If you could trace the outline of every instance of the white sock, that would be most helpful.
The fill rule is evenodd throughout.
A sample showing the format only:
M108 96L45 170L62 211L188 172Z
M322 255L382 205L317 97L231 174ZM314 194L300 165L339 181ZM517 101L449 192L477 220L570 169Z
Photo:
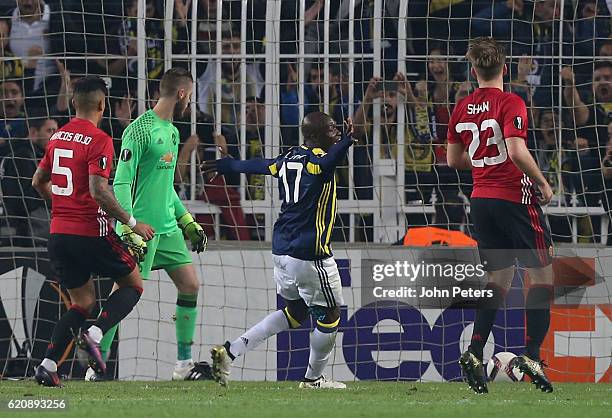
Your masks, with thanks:
M45 357L41 363L41 367L42 366L49 371L53 372L57 372L57 366L56 362L50 359L46 358Z
M265 340L271 336L286 330L289 329L289 324L285 315L282 310L278 310L266 316L265 318L248 330L240 337L230 344L230 351L233 356L237 357L253 349L259 345Z
M91 338L98 344L99 344L103 336L102 330L98 327L94 325L93 325L88 329L88 333Z
M184 368L190 366L191 366L194 364L192 359L188 359L186 360L177 360L176 363L176 368Z
M337 332L329 333L324 333L316 329L315 329L310 336L310 351L308 368L305 375L306 379L313 380L317 379L321 377L326 366L331 352L334 346Z

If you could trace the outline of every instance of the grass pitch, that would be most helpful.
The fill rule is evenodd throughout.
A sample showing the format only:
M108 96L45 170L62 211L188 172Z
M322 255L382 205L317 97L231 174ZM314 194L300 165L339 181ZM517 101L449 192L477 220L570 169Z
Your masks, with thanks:
M66 381L64 389L39 387L34 381L0 381L0 416L18 417L51 415L65 417L110 418L131 417L165 417L182 418L196 416L220 418L231 417L257 418L262 417L298 418L391 417L467 417L472 418L498 416L506 418L582 417L586 418L609 417L612 405L612 384L556 384L553 394L543 394L527 383L493 383L489 385L490 394L476 395L463 383L424 383L352 382L346 391L300 390L295 382L231 382L229 389L222 388L212 382L112 382L89 383L80 381ZM7 399L67 399L68 409L62 412L7 411Z

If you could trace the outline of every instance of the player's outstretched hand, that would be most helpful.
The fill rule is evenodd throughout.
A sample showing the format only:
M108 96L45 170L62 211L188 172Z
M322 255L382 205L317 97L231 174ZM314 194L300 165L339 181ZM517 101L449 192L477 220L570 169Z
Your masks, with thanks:
M146 241L147 241L153 238L155 233L154 229L149 225L141 222L137 222L133 229L134 232L139 235Z
M353 136L354 134L354 126L351 117L347 117L344 121L344 126L346 135L348 135L355 143L359 140Z
M208 161L204 161L201 165L201 170L204 175L209 175L211 174L216 175L218 174L217 169L217 160L206 160Z
M546 184L538 187L539 189L539 193L537 193L537 197L540 204L541 205L547 205L552 199L553 195L553 191L551 187L548 183L544 183Z
M203 175L210 177L212 177L210 181L215 178L218 174L218 168L217 164L219 160L205 160L200 166ZM218 149L223 159L224 158L233 158L227 151L226 146L218 145ZM224 143L225 139L220 135L217 137L222 137Z

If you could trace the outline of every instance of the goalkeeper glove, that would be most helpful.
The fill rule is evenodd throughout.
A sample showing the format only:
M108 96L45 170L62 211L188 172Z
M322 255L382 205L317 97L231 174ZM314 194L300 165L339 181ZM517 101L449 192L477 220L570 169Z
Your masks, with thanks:
M198 253L205 251L207 243L207 237L204 232L200 224L195 221L190 213L186 213L178 218L178 223L180 228L183 232L185 237L189 239L192 245L192 251L196 251Z
M135 233L129 226L125 225L121 225L121 239L125 242L127 246L129 251L136 260L139 263L143 262L145 258L147 251L147 245L141 236Z

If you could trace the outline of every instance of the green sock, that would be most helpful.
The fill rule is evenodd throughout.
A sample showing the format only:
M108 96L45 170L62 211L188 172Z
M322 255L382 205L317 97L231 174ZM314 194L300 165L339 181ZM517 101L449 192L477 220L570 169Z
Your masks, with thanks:
M177 298L176 311L176 317L175 322L178 353L177 354L177 360L188 360L192 358L191 349L195 332L197 313L197 300L198 294L185 294L179 293Z
M108 330L106 334L105 333L100 343L100 350L104 361L106 361L110 352L111 346L118 328L118 324Z

